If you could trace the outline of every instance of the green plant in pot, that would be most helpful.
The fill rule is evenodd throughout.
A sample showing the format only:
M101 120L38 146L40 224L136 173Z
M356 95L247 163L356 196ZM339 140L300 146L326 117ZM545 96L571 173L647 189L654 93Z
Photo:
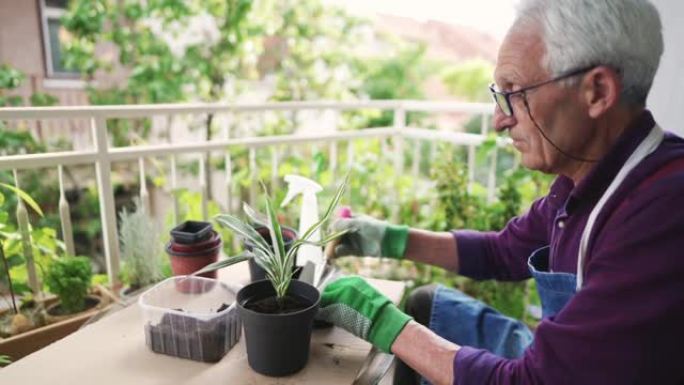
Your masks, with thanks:
M86 310L87 308L96 306L100 302L97 298L88 296L88 291L91 285L92 273L92 267L89 259L85 257L65 256L53 261L50 265L46 274L45 281L50 291L59 297L59 302L47 309L49 315L57 317L77 313Z
M244 326L249 365L257 372L271 376L283 376L297 372L305 366L308 360L310 340L314 317L318 309L320 294L316 287L293 278L293 267L297 251L302 245L313 244L322 247L329 242L344 235L346 231L326 235L318 242L308 241L312 234L327 222L340 200L347 182L348 176L338 188L332 200L319 221L306 230L299 238L293 241L291 247L286 252L281 226L277 220L277 212L264 186L267 213L265 217L245 205L245 212L252 223L261 223L266 218L271 244L250 224L232 215L218 215L215 219L219 224L228 228L254 245L251 250L247 250L243 254L219 261L195 273L199 274L252 259L266 271L267 279L250 283L237 293L237 302L239 314Z
M17 298L18 294L15 290L10 272L12 265L18 264L15 259L14 264L12 260L5 255L5 245L2 238L10 238L13 234L8 232L6 225L0 220L0 237L0 291L5 284L8 290L12 308L12 312L5 315L0 314L0 337L12 336L29 330L37 326L40 322L44 321L42 315L42 311L28 312L25 315L17 304ZM39 216L43 217L43 213L41 209L34 199L24 191L16 187L4 183L0 183L0 189L6 189L16 194L18 198L22 200L32 208ZM2 319L6 317L10 320L7 334L1 326L6 322ZM0 207L5 200L5 196L0 191Z
M135 202L135 210L129 211L124 208L119 214L120 224L120 241L123 264L122 271L122 279L127 285L121 292L122 296L163 279L163 261L161 257L160 237L159 230L153 220L145 211L139 201Z
M266 270L261 267L255 260L255 258L251 258L248 262L249 264L250 276L252 282L268 278ZM283 237L284 249L286 253L289 251L298 236L295 230L281 225L281 232ZM270 235L270 231L267 225L260 223L253 223L252 225L259 234L266 242L270 247L273 247ZM251 251L257 246L248 239L245 239L243 243L245 249ZM301 268L296 267L296 260L293 264L294 278L298 278ZM248 206L245 210L249 210Z

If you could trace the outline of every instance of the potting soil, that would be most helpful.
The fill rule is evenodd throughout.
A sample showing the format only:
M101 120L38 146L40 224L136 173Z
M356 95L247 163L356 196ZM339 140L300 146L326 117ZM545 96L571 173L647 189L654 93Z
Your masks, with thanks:
M279 302L275 296L268 297L262 299L250 300L245 303L244 307L259 313L270 314L285 314L303 310L311 306L313 304L308 300L299 296L295 296L287 295L281 300Z
M149 324L145 325L146 341L149 347L155 352L188 359L205 362L218 362L237 341L240 335L241 327L238 319L237 312L229 312L227 316L220 317L207 321L200 320L189 315L165 314L159 324L155 325ZM216 312L226 309L229 305L223 304Z

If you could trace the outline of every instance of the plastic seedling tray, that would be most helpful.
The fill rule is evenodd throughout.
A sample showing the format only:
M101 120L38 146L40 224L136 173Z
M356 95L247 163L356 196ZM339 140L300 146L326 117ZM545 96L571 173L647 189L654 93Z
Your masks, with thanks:
M138 302L143 312L146 345L154 352L204 362L217 362L238 342L241 332L241 325L235 302L236 290L217 280L199 277L177 276L164 280L141 295Z
M173 238L175 242L185 244L191 244L199 242L210 236L213 228L210 222L194 221L185 221L171 230L170 234Z

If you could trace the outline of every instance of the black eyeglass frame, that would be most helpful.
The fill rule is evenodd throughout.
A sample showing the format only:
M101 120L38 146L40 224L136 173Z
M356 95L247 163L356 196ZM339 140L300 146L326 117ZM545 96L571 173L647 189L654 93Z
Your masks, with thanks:
M567 72L556 77L548 80L525 87L515 91L505 92L507 91L497 91L495 88L495 83L490 84L489 90L495 102L501 110L506 116L513 116L513 110L510 98L516 95L521 94L525 95L526 92L543 86L549 84L575 76L576 76L589 71L597 67L597 65L592 65ZM501 102L505 103L503 106Z

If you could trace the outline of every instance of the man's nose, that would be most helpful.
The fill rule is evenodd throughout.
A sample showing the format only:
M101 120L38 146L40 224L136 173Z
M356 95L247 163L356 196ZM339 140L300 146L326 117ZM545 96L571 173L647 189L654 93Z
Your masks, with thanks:
M501 132L515 125L517 121L514 115L506 116L498 105L495 108L493 120L494 127L497 132Z

